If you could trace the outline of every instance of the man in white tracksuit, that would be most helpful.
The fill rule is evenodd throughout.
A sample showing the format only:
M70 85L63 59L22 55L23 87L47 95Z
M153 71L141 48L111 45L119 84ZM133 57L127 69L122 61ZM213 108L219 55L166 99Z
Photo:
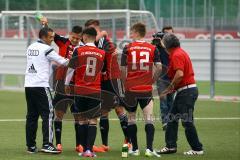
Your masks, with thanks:
M27 49L27 64L25 76L25 93L27 105L26 126L26 137L27 153L37 153L36 140L36 135L38 124L38 119L41 115L42 121L43 145L41 151L49 153L60 153L53 145L53 110L51 93L50 92L49 85L51 62L53 61L61 65L68 65L68 60L58 55L50 45L54 39L54 33L52 29L47 27L45 27L40 30L39 35L39 40L30 45Z

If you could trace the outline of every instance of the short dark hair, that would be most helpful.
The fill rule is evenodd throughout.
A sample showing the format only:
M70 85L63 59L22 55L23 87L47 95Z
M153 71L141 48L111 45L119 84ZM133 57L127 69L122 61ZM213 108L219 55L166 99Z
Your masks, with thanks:
M163 37L162 41L166 49L168 49L180 47L180 42L176 35L172 33L166 33Z
M131 30L133 30L138 33L139 33L140 36L143 37L146 35L146 25L142 23L139 22L139 23L134 24L131 28Z
M165 34L165 30L171 30L169 29L173 30L173 27L169 25L168 26L164 26L162 29L162 33L163 31Z
M95 28L93 27L88 27L84 29L82 33L84 35L85 34L92 37L96 37L97 36L97 32Z
M90 19L85 22L85 27L89 27L91 25L100 26L100 24L99 20L94 19Z
M78 26L73 26L72 28L72 32L78 34L80 34L82 31L82 27L77 25Z
M48 36L48 32L52 32L54 31L50 28L48 27L44 27L40 29L39 34L39 36L40 40L43 36L44 37Z

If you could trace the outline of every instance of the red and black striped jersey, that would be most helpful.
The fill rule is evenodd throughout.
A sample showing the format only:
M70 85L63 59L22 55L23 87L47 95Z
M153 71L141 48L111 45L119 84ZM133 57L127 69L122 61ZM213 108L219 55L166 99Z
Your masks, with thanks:
M73 51L76 46L71 44L71 40L70 42L69 38L66 38L57 34L55 34L54 38L54 42L56 43L59 48L59 55L65 58L70 59L71 59L73 52ZM58 80L63 80L65 76L67 71L67 67L66 67L61 66L57 68L56 73L55 79Z
M95 93L99 93L101 90L101 73L103 69L105 58L105 52L102 50L94 46L89 46L89 44L86 44L86 46L76 48L74 51L73 56L69 63L69 67L75 69L75 94L86 95Z
M125 86L126 91L142 92L143 91L150 91L152 90L153 78L153 64L157 62L161 63L160 62L160 58L158 49L153 45L144 41L137 41L130 43L123 48L123 53L121 61L121 66L126 66L127 68L127 74Z
M120 77L120 70L118 60L117 61L118 57L116 47L113 42L112 43L108 37L103 37L96 42L96 46L100 49L103 49L105 51L106 55L106 74L104 74L102 75L102 79L105 80L119 79Z

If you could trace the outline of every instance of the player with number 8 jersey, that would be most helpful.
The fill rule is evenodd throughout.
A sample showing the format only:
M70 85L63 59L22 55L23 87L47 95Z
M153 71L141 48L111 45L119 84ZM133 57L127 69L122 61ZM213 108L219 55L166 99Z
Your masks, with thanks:
M100 78L103 67L105 55L105 53L103 50L99 49L92 44L90 43L86 43L85 46L79 47L74 50L73 57L70 62L71 67L76 67L75 74L75 87L74 92L75 90L75 95L86 95L96 93L100 93L101 89L101 78Z
M88 27L90 28L85 28L82 34L83 42L86 46L76 48L73 53L73 55L69 63L65 84L69 85L74 69L75 71L75 83L74 87L75 95L75 104L79 112L78 116L80 125L78 131L80 139L80 144L83 146L84 152L80 154L80 156L87 157L93 157L97 156L93 152L93 146L95 141L97 128L96 126L97 122L96 110L98 112L101 108L101 73L104 68L105 51L99 49L95 46L94 41L96 40L97 32L93 27Z
M105 55L105 69L102 74L102 78L101 87L102 93L101 97L102 101L101 107L103 112L102 116L100 117L100 121L99 123L102 142L102 145L98 146L94 146L94 152L105 152L110 150L110 145L108 144L109 126L109 120L108 113L113 107L119 119L120 123L124 136L124 143L130 142L127 132L127 127L128 119L123 106L121 106L121 100L124 96L124 92L122 84L120 77L120 68L118 62L118 56L116 47L107 35L107 31L102 31L100 25L100 21L95 19L90 19L85 23L85 27L94 27L98 34L96 39L95 44L98 48L104 50L106 54Z

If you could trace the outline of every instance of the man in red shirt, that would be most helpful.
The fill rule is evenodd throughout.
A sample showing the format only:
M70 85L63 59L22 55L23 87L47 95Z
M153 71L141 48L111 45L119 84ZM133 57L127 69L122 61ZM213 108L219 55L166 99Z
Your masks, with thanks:
M120 72L119 64L117 60L117 55L116 47L110 40L107 36L107 35L106 31L101 31L100 27L100 23L99 21L94 19L90 19L85 23L85 27L93 27L97 30L98 34L96 40L96 46L101 49L103 49L106 53L106 70L102 75L102 81L101 85L102 93L105 95L102 95L103 102L102 107L105 107L111 109L111 108L115 107L115 111L120 121L121 127L125 137L125 143L128 143L129 140L127 134L127 129L128 119L123 107L122 107L120 103L118 103L121 96L123 96L123 91L122 84L120 78L121 73ZM110 149L108 145L108 141L109 125L108 112L100 117L100 124L99 122L100 128L102 141L102 145L99 147L94 146L94 150L97 152L102 152L107 151ZM117 102L114 107L113 105L114 104L109 103L109 98L113 98L115 97Z
M173 106L170 111L168 118L167 128L165 134L166 147L165 147L158 152L161 154L166 154L175 153L177 150L177 143L178 122L180 118L183 126L185 130L185 134L189 144L190 144L191 148L188 152L184 152L185 155L200 155L204 153L201 142L199 140L195 126L194 127L193 116L194 106L198 96L198 91L194 77L194 73L191 61L189 55L180 47L180 43L178 38L173 34L167 34L162 38L162 43L165 47L169 55L168 75L171 80L171 82L167 89L159 96L163 96L176 90L176 95L173 104Z
M156 77L153 77L153 75L159 75L161 68L161 63L158 49L153 45L144 41L144 37L146 33L146 26L141 23L135 23L131 28L131 35L130 35L133 41L124 47L121 61L122 71L122 76L126 92L125 97L124 103L127 110L129 114L128 125L128 133L130 137L132 144L132 150L130 150L129 154L135 156L141 155L138 148L137 137L136 113L138 102L143 112L145 122L146 140L147 144L146 149L145 156L160 156L153 149L152 145L153 142L155 129L153 123L153 108L152 85Z
M55 114L54 125L56 141L56 146L59 151L62 151L62 144L61 140L62 130L62 122L64 114L66 113L69 105L71 106L71 112L73 113L77 112L73 103L73 96L69 96L65 94L64 86L64 82L66 75L67 67L62 66L58 66L55 71L54 79L55 83L54 89L55 91L55 95L52 102L55 110ZM79 45L79 44L81 40L82 27L80 26L73 26L72 30L69 34L68 38L61 36L55 33L54 37L54 41L59 48L59 55L65 58L70 59L71 59L73 52L74 48ZM74 117L75 121L74 126L75 126L76 150L78 152L82 152L82 147L80 144L78 134L78 129L79 125L78 120ZM46 17L42 17L42 19L40 20L43 25L48 25L48 20ZM74 76L71 82L72 83L74 83ZM75 115L74 113L73 116Z
M83 41L86 46L79 47L74 50L73 56L69 63L70 70L69 68L67 72L72 74L68 75L67 76L65 84L68 85L71 79L71 75L73 74L73 69L75 69L75 82L74 86L75 98L75 104L79 112L77 116L80 120L81 127L79 127L79 137L81 137L84 151L80 156L87 157L97 157L93 152L93 146L95 141L97 128L96 126L97 122L97 116L94 115L95 111L99 110L101 107L101 74L105 58L105 52L102 50L97 48L94 43L97 35L96 30L92 26L83 30Z

